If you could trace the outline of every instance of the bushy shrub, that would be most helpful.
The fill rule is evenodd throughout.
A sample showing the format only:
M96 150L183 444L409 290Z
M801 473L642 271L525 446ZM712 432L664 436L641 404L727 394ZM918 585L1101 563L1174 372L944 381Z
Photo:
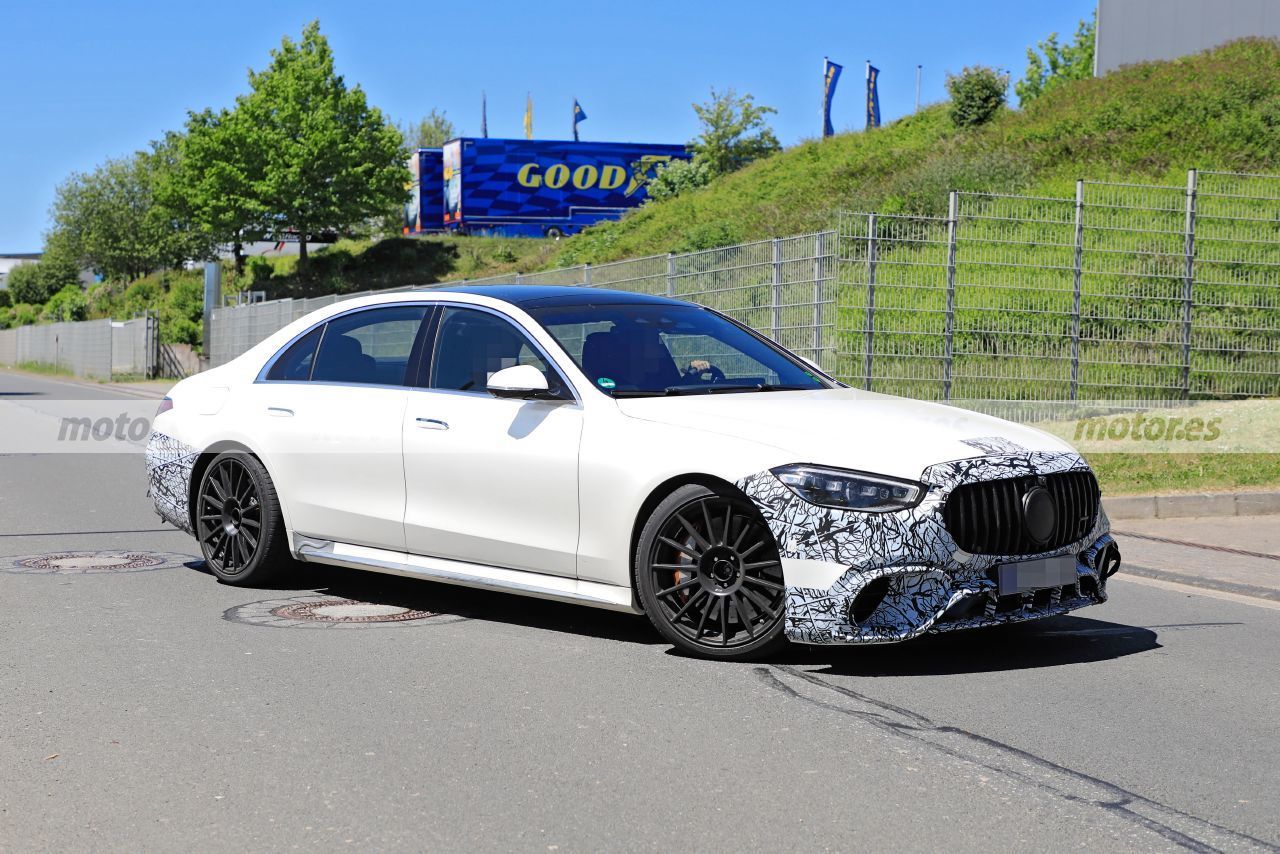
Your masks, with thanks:
M47 302L42 313L42 319L53 322L70 321L81 321L87 319L88 309L88 300L82 287L78 284L68 285L60 290Z
M12 309L12 325L15 326L31 325L39 321L40 315L40 307L24 303L15 303Z
M14 315L13 308L6 306L0 306L0 329L8 329L13 325Z
M1010 77L986 66L972 66L964 68L960 75L948 75L946 85L951 96L950 117L957 127L974 127L988 122L1005 103Z
M201 344L202 330L201 323L203 316L203 282L197 277L184 277L173 281L159 309L159 316L162 340L166 343L181 343L196 345Z
M672 160L656 169L655 177L646 186L649 201L660 201L673 198L683 193L698 189L710 183L713 177L711 170L704 160L696 158L692 160Z
M9 290L7 289L0 289L0 308L11 308L13 301Z
M13 304L20 303L43 305L58 291L45 277L41 275L40 263L21 263L8 273L8 286Z

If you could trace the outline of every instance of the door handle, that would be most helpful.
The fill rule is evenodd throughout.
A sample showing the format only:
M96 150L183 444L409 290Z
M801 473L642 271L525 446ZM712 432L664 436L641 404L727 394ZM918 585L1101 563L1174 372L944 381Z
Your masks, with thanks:
M290 417L294 416L294 411L289 408L269 406L266 411L269 415L277 417Z
M443 420L426 418L419 418L415 419L420 429L441 430L449 430L449 424Z

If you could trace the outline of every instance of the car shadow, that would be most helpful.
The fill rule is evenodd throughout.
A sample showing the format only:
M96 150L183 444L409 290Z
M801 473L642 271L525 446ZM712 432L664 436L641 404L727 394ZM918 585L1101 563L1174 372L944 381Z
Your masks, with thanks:
M760 662L820 667L812 672L856 676L934 676L1030 669L1105 661L1160 649L1156 630L1068 614L1029 622L933 635L898 644L837 646L792 645ZM503 623L649 646L667 646L671 656L686 657L666 643L642 616L436 582L318 564L298 564L263 592L308 592L488 622ZM211 575L203 559L186 563L187 568Z
M393 606L480 621L502 623L644 645L656 645L664 643L643 616L431 581L319 564L304 564L293 568L269 588L257 588L261 592L315 593L359 601ZM187 568L213 576L202 559L185 563Z
M812 672L867 677L892 676L934 676L1019 670L1101 662L1160 649L1157 632L1149 628L1068 615L1027 622L927 636L899 644L830 647L795 646L778 655L776 662L826 666Z

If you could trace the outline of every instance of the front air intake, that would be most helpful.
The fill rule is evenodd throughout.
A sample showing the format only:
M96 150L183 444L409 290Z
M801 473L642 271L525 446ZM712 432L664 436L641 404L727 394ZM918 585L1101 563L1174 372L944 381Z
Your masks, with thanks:
M943 508L944 524L959 548L969 553L1008 556L1045 553L1078 541L1090 532L1097 516L1100 493L1095 477L1089 470L986 481L960 485L951 492Z

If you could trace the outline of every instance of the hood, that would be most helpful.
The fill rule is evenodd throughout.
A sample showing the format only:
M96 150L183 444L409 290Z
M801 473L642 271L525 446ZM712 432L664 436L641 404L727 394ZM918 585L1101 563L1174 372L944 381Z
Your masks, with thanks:
M826 389L810 391L709 394L666 397L621 399L616 402L625 416L716 434L733 436L786 450L794 462L819 464L915 479L931 464L987 455L981 448L966 444L962 440L1003 439L1033 451L1060 453L1073 450L1058 438L1036 429L956 407L852 389Z

